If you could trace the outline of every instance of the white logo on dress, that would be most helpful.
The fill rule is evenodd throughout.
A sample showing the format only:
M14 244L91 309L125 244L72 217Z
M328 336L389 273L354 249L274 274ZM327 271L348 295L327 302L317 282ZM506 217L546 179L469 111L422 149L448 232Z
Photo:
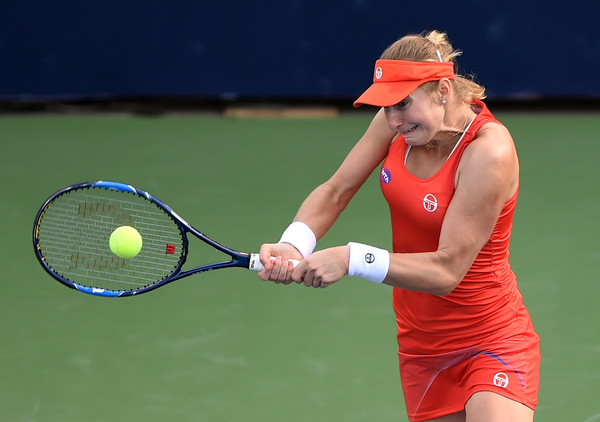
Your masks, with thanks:
M377 67L375 70L375 75L376 79L381 79L381 78L383 75L383 71L381 67Z
M426 211L431 212L433 212L437 210L438 205L438 201L436 197L432 194L428 194L424 197L423 201L423 205Z
M493 379L493 383L494 385L502 388L506 388L508 385L509 381L508 376L504 373L500 372L496 374L495 374Z

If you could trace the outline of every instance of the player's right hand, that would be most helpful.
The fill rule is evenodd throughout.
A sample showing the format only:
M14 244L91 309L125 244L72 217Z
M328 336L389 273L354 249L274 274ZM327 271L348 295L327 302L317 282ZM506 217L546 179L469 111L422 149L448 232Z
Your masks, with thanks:
M290 261L291 259L300 260L303 258L299 251L293 246L287 243L278 243L274 244L262 244L259 255L260 260L264 267L258 274L261 279L267 281L273 281L279 284L289 284L293 282L291 276L294 269L294 264Z

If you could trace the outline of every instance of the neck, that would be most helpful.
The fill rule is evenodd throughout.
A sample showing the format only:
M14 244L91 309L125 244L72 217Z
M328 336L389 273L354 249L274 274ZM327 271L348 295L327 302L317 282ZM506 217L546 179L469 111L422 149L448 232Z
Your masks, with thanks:
M449 116L448 121L451 122L447 125L443 123L443 126L436 136L424 146L425 150L434 152L438 155L447 156L454 147L469 125L476 115L469 106L467 110L462 110L453 117Z

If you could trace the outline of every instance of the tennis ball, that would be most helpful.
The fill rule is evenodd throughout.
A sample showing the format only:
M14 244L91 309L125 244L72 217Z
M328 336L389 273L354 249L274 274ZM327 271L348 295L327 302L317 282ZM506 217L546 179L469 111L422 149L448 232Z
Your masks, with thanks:
M138 255L142 247L142 238L138 231L134 227L128 226L120 226L111 233L109 241L109 245L112 252L119 257L125 259L130 259Z

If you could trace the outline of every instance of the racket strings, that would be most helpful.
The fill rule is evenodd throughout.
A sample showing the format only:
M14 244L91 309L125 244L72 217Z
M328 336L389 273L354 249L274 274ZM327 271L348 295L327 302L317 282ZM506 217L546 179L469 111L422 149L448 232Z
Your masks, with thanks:
M40 252L49 267L63 278L86 287L119 291L136 290L157 283L171 275L185 261L185 251L183 234L175 221L160 207L146 198L137 194L111 189L87 187L65 192L54 199L47 207L41 217L38 230ZM116 228L125 225L133 226L142 235L143 245L139 254L131 259L121 259L111 251L109 245L109 237Z

